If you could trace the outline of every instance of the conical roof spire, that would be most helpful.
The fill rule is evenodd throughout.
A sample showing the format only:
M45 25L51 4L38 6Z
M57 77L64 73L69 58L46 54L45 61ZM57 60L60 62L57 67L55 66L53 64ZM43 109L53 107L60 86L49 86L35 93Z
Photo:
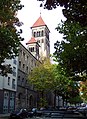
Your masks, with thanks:
M40 16L37 20L33 25L31 28L34 27L42 26L46 26L46 25L41 16L40 14Z

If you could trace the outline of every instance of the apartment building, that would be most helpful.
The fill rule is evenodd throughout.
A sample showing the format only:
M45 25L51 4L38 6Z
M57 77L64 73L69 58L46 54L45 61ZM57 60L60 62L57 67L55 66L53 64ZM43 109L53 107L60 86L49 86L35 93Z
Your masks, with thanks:
M9 72L8 76L0 76L0 113L7 113L13 111L15 108L15 100L16 96L17 84L17 77L18 63L18 58L13 58L15 59L9 60L6 59L4 64L10 64L12 69L12 73L10 74Z

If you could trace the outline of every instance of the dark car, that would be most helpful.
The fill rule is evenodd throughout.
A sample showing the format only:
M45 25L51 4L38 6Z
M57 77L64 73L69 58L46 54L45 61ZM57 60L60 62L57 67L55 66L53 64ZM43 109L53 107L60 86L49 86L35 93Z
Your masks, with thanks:
M30 116L30 113L25 109L19 109L21 110L17 110L11 113L9 119L22 119L26 118Z
M66 111L64 114L63 118L66 119L66 118L71 119L86 119L85 116L80 113L81 112L75 111Z
M76 111L51 111L44 113L44 115L42 116L47 117L50 119L86 119L85 116L84 116L80 113Z
M87 117L87 107L80 107L76 110L81 113L85 116Z

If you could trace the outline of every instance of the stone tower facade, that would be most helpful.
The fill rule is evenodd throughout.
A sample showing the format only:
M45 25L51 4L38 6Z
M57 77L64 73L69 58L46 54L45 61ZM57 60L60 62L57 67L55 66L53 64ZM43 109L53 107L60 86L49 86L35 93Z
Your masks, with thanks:
M36 21L31 28L32 32L32 41L31 39L27 42L29 43L25 43L29 46L27 47L35 57L40 59L42 57L49 57L50 55L50 44L49 35L50 31L47 26L43 20L41 16L36 20ZM38 44L36 48L36 42ZM39 54L36 53L40 52L39 53ZM38 50L39 47L39 52Z

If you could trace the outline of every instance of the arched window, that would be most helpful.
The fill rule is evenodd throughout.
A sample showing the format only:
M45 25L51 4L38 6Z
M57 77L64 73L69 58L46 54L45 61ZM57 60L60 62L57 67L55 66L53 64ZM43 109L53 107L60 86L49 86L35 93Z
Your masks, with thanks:
M41 36L45 35L42 33L44 33L42 29L41 34Z
M33 36L36 37L36 32L35 33L34 31Z
M37 32L37 38L39 36L39 32Z
M34 47L29 48L30 51L33 52L34 52Z
M29 51L31 51L31 48L29 48Z
M42 38L42 43L44 43L44 40Z
M34 52L34 46L32 49L32 52Z
M38 34L39 36L40 38L40 30Z

